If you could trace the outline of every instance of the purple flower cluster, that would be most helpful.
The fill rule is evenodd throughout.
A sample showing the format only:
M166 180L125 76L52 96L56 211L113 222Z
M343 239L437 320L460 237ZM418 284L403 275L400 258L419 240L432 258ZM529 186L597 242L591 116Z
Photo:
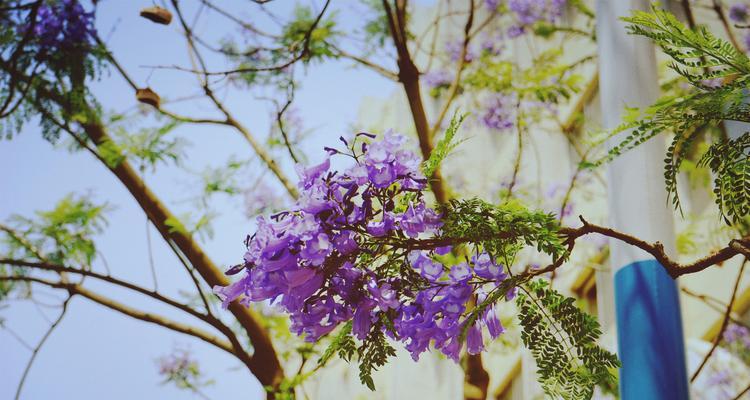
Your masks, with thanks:
M428 252L414 251L409 254L409 261L416 270L433 285L418 292L412 302L402 307L394 324L399 335L406 344L405 348L409 351L414 359L418 359L420 354L428 349L431 344L457 363L461 348L459 338L464 326L463 316L466 311L466 304L474 293L473 286L470 282L479 279L499 284L507 277L502 266L497 264L485 252L473 257L471 263L461 263L453 266L447 271L443 265L433 260ZM484 349L482 328L486 327L490 337L494 339L504 332L493 305L484 311L478 322L468 328L466 337L467 353L477 354Z
M38 8L36 20L33 26L33 31L41 49L49 52L60 51L83 46L87 47L91 44L92 36L95 31L93 20L95 16L90 12L86 12L80 3L76 0L61 0L53 3L45 2Z
M461 53L463 52L464 44L463 39L448 41L445 46L446 53L448 54L451 61L456 63L461 57ZM470 46L466 48L466 53L464 57L464 61L468 63L472 62L478 56Z
M454 79L454 74L448 71L444 70L438 70L434 71L430 71L424 75L424 82L428 87L432 89L441 88L445 88L449 87L452 83Z
M486 328L493 339L504 331L493 308L489 307L473 326L465 327L467 305L477 290L487 285L499 285L506 277L503 266L498 264L486 253L477 252L471 261L449 267L436 260L452 251L451 245L438 237L443 224L440 213L424 204L423 194L427 181L420 171L420 158L406 149L408 144L405 137L389 132L379 141L357 145L357 141L363 136L375 138L368 134L359 134L351 142L341 139L347 147L346 152L328 148L329 154L350 157L355 163L342 172L331 170L330 157L320 164L307 168L298 167L300 196L294 208L268 218L258 217L256 233L247 239L244 263L230 270L229 275L245 271L243 278L228 286L213 288L225 306L237 298L242 304L270 300L290 315L292 332L314 342L344 322L352 321L352 334L364 341L373 329L381 329L392 338L402 341L415 359L431 345L457 361L461 348L460 333L466 329L468 352L475 353L483 349L482 329ZM390 320L390 329L382 323L383 318Z
M483 101L482 107L483 111L479 116L479 120L481 124L490 129L497 130L506 130L511 128L515 125L516 113L516 101L514 96L499 94L494 94Z
M744 326L736 324L729 324L726 328L723 334L723 340L729 344L739 344L744 347L750 347L750 329Z
M729 17L733 22L738 23L742 23L747 21L749 11L748 6L745 2L736 3L731 5L728 13Z
M508 0L508 7L511 12L514 13L517 24L512 26L508 29L508 36L512 38L517 37L525 33L527 27L541 21L550 22L554 22L561 17L567 4L567 0Z
M485 6L488 10L493 11L497 9L500 4L500 0L485 0Z
M200 377L201 373L198 362L193 359L189 350L185 349L175 349L173 353L161 357L157 360L158 372L164 379L164 382L173 382L182 387L196 387L204 385L200 381Z
M505 43L504 36L501 34L496 32L491 34L483 33L481 42L480 47L483 53L492 56L498 56L502 53L505 48Z

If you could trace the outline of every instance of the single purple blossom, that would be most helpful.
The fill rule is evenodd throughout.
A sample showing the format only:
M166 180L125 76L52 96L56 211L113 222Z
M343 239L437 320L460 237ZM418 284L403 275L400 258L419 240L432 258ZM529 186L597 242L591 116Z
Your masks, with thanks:
M749 9L747 4L743 2L738 2L740 3L735 3L730 6L728 13L729 18L736 23L743 23L747 21Z

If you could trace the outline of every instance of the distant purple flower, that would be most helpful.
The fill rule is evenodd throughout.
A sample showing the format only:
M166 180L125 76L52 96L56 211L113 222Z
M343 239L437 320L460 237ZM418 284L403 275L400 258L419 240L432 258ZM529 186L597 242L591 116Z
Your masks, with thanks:
M479 117L482 124L489 129L500 130L506 130L512 128L515 124L516 104L514 104L515 98L511 96L499 94L495 94L483 101L483 111Z
M485 0L485 6L488 10L493 11L497 9L500 4L500 0Z
M508 35L512 38L517 37L525 33L525 27L532 25L538 22L548 22L553 23L561 17L567 4L567 0L508 0L508 4L509 10L513 13L518 24L511 27L508 31Z
M519 25L513 25L508 28L507 33L508 37L512 39L520 36L524 34L526 31L524 27Z
M447 71L443 70L437 70L429 72L424 75L424 82L429 88L433 88L449 87L452 83L454 79L453 74Z
M171 355L159 358L158 362L160 375L168 376L182 373L191 366L194 362L187 351L178 351Z
M505 47L504 37L500 34L497 33L492 35L484 34L482 36L480 47L483 53L488 55L497 56L501 54Z
M700 83L704 86L708 88L718 88L722 86L722 79L720 78L712 78L714 79L710 79L702 80Z
M749 9L748 11L748 6L745 2L736 3L731 5L728 12L728 15L731 20L736 23L741 23L746 22L748 15Z
M454 40L447 43L445 48L452 62L457 62L461 57L461 55L464 50L464 40ZM476 55L470 46L466 48L466 53L464 57L464 61L468 63L472 61L476 58Z
M750 341L750 330L746 327L741 325L735 324L729 324L726 328L723 334L723 339L727 342L741 342Z

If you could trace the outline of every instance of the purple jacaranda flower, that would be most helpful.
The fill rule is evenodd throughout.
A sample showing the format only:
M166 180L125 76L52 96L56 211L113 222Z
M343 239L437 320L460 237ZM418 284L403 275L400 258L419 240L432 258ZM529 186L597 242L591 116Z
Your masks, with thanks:
M424 233L433 234L443 225L440 216L434 210L427 208L423 202L419 202L415 207L413 203L410 203L406 211L398 218L398 223L402 231L409 237L416 238Z
M480 254L472 257L473 268L477 276L489 280L499 282L507 278L507 274L503 271L503 266L495 263L487 253L484 252Z
M318 231L317 233L313 234L312 238L304 242L304 246L300 252L300 256L306 260L311 266L318 266L322 265L326 258L330 255L333 250L332 244L326 234Z
M457 283L462 283L468 281L472 276L471 270L465 262L452 266L450 271L449 276L452 282Z
M358 339L363 340L365 339L369 332L373 322L373 317L372 312L377 304L373 300L366 299L358 305L353 317L352 332Z
M501 334L505 332L505 329L502 325L496 313L494 306L489 306L484 312L482 319L483 324L487 327L490 336L493 340L498 338Z
M346 230L338 234L334 238L334 244L336 249L343 255L347 255L352 253L358 250L359 246L356 240L356 233Z
M511 25L507 30L507 34L509 38L513 39L522 36L526 31L524 27L519 25Z
M505 39L502 34L496 33L489 34L483 33L481 40L480 47L483 53L493 56L498 56L502 53L505 48Z
M719 88L722 86L723 80L722 78L715 78L711 79L707 79L700 81L701 85L702 85L708 88L713 88L711 89Z
M478 325L474 325L469 328L467 332L466 340L467 344L467 352L470 354L479 354L484 350L484 346L481 329Z
M246 275L246 276L239 280L227 286L214 286L213 291L222 302L222 306L224 309L228 308L230 302L243 295L247 289L247 282L250 278L250 275Z
M390 283L381 283L379 284L374 281L370 281L367 286L367 289L369 293L375 301L381 311L386 311L390 309L397 309L400 304L398 300L398 292L392 287Z
M409 149L409 141L403 136L388 131L380 140L369 141L374 136L363 132L343 142L351 152L352 166L342 170L331 170L330 158L312 167L298 166L300 195L296 204L277 214L256 219L256 232L246 240L244 263L230 272L246 274L233 284L214 289L225 305L238 298L242 305L265 300L289 314L292 332L311 342L318 340L344 322L351 321L353 334L364 341L376 326L394 340L401 341L414 359L432 347L457 361L462 349L459 339L467 320L467 306L480 282L471 279L483 276L498 283L504 278L502 267L489 262L489 257L475 257L471 267L464 263L448 267L432 258L438 255L447 255L453 248L442 241L429 242L439 237L444 217L424 202L426 179L420 169L422 159ZM493 312L483 314L472 329L487 328L493 339L504 330ZM483 346L480 329L478 338L475 331L467 343L471 351L480 351ZM408 278L394 275L406 261L424 280L409 272ZM384 259L382 251L397 253L400 242L406 260ZM392 326L387 329L375 322L385 317L391 320ZM327 149L328 155L342 154L339 150ZM354 141L364 136L364 144L356 146ZM419 243L435 243L435 247L420 247Z
M747 3L743 2L739 2L731 5L728 12L728 15L731 20L736 23L743 23L747 21L748 15L748 7Z
M512 96L496 94L485 99L482 105L483 111L479 117L480 122L487 128L497 130L506 130L512 128L515 124L516 105L515 100Z
M87 49L92 47L95 30L93 22L93 13L85 11L82 5L76 0L61 0L54 2L45 2L40 5L37 11L36 21L34 25L34 36L39 44L40 50L49 54L54 52L69 51L73 49ZM29 26L24 26L21 30L26 30Z
M500 4L500 0L485 0L484 2L485 6L488 10L493 11L497 9Z
M464 41L461 39L447 42L445 48L447 53L449 57L452 62L457 62L460 58L463 51L464 53ZM471 47L467 47L466 52L464 56L464 61L468 63L473 61L477 56Z
M393 213L385 213L385 214L380 221L372 221L368 223L366 228L368 233L376 237L380 237L385 236L395 228L395 219Z
M441 255L445 255L451 252L452 250L452 246L448 245L444 246L438 247L434 249L435 254Z
M430 281L436 281L442 277L444 270L443 265L433 260L423 252L419 251L412 251L407 258L413 268L420 272L421 275Z
M540 21L553 22L562 16L567 0L508 0L508 6L510 11L514 13L517 21L522 25L530 25Z
M303 189L307 189L311 187L315 181L328 171L330 167L330 158L326 158L323 162L317 165L305 168L299 164L295 166L296 171L300 178L300 187Z
M423 78L423 82L430 88L449 87L454 80L454 74L448 71L444 70L437 70L435 71L431 71L425 74Z

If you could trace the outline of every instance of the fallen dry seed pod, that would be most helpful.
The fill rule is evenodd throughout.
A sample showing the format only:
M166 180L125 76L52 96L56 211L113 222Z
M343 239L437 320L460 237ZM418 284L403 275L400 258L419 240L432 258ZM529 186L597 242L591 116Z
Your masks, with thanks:
M145 88L136 90L136 97L139 102L143 103L148 104L156 108L160 108L160 99L159 95L149 88Z
M140 16L150 20L153 22L166 25L170 24L172 19L172 15L170 11L161 7L155 6L145 8L140 11Z

